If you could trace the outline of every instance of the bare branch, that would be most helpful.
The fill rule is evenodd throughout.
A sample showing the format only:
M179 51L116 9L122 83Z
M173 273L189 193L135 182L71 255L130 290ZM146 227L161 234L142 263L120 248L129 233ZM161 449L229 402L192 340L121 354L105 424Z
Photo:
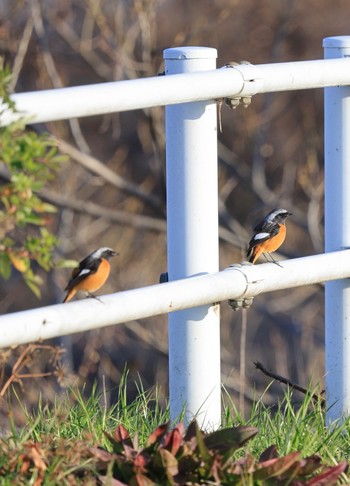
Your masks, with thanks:
M254 364L256 368L257 369L263 372L266 376L270 377L279 382L287 385L293 389L297 390L302 393L306 395L310 395L314 401L318 402L320 400L320 396L317 394L311 394L310 391L303 387L299 385L294 383L288 379L272 372L266 369L260 362L256 361ZM321 406L324 407L325 405L325 400L321 398ZM324 390L322 390L320 394L324 394Z
M64 87L57 70L52 56L47 44L40 4L38 0L32 0L32 13L34 24L34 28L42 46L42 54L44 63L48 74L54 87L59 88ZM89 153L90 149L82 133L78 120L76 118L68 120L72 133L77 144L82 151Z
M107 182L125 192L137 197L150 205L158 211L161 211L163 204L161 200L152 194L149 194L140 189L137 185L124 179L109 168L95 157L83 153L70 144L60 139L54 139L58 144L60 151L69 156L75 161L91 172L103 178Z
M166 232L166 224L165 220L142 215L128 213L115 209L110 209L99 205L90 201L77 200L68 196L55 193L50 190L46 190L42 189L38 194L42 199L59 207L70 209L74 211L96 217L102 217L119 224L152 231L162 232Z
M13 64L11 80L9 84L9 88L10 92L13 92L16 86L18 79L20 73L22 68L25 57L27 53L28 47L33 30L33 22L32 18L29 18L26 23L21 40L20 41L16 56Z
M112 79L112 68L106 63L103 60L95 51L91 49L91 43L90 39L83 41L81 39L76 33L74 29L62 18L57 21L57 16L46 15L52 26L63 40L75 51L79 53L88 65L102 78L108 80Z

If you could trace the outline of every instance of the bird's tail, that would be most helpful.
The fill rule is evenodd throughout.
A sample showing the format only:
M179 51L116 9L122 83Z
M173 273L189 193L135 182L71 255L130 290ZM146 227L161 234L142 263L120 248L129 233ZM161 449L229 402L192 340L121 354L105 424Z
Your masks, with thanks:
M262 252L256 247L252 247L254 248L248 249L247 253L248 261L253 264L254 264L259 257Z
M67 303L68 302L75 296L76 292L77 291L73 288L69 290L66 295L63 301L63 303Z

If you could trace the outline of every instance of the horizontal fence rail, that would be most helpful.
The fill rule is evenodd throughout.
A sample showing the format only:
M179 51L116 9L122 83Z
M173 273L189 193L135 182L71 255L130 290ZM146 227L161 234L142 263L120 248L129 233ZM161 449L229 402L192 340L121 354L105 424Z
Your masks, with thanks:
M1 330L0 347L6 347L56 337L158 315L193 307L233 299L250 298L266 292L350 277L350 249L330 253L288 260L279 262L282 267L272 263L253 265L244 263L213 274L195 276L184 279L102 296L97 299L91 298L66 304L61 304L9 314L0 317L0 326Z
M28 117L28 124L111 113L195 101L227 97L250 96L260 93L349 85L350 81L350 58L336 59L316 60L257 65L246 64L204 72L180 74L106 83L14 94L11 98L16 104L18 115L4 109L0 116L0 124L5 125L23 116Z

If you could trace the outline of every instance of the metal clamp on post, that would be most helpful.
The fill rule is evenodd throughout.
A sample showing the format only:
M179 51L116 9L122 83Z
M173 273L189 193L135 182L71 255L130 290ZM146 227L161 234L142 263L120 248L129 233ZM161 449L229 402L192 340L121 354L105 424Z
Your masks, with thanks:
M252 305L254 298L255 297L242 297L244 298L234 299L229 299L228 302L229 306L233 309L231 310L237 311L243 309L247 309ZM245 265L239 264L232 264L227 268L241 268Z
M241 61L239 62L231 62L225 65L223 68L233 68L238 70L241 74L243 78L244 82L244 86L242 91L239 96L235 96L231 98L225 98L224 100L226 105L231 109L235 109L241 104L246 108L251 104L251 100L253 95L259 92L260 88L262 84L262 76L258 67L253 65L247 61Z
M168 276L168 272L163 272L162 274L161 272L159 279L159 283L167 283L169 280Z
M238 299L229 299L228 302L233 311L237 311L243 309L247 309L252 305L254 298L252 297L248 298Z

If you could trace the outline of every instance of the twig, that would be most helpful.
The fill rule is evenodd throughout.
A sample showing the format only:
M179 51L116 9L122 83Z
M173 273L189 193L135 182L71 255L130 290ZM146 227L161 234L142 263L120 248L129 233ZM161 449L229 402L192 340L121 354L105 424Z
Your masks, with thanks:
M20 354L13 365L11 371L11 373L5 384L2 384L5 374L5 365L7 360L5 361L1 371L0 392L0 397L4 397L6 392L12 383L21 381L25 379L46 377L55 375L58 368L59 359L62 354L61 349L58 348L52 345L48 345L35 343L32 343L27 345L18 347ZM31 372L29 367L33 358L33 353L39 351L50 351L55 360L50 360L53 364L53 368L51 371L41 372ZM29 369L27 373L23 372L25 368ZM12 349L10 353L14 353Z
M11 375L3 386L0 392L0 396L3 397L11 383L19 379L20 379L20 374L16 370L22 370L30 361L30 355L35 349L35 345L30 344L25 347L16 361L12 368Z
M241 326L240 349L240 382L239 403L240 413L244 416L245 395L246 375L246 347L247 325L247 315L248 317L247 309L243 309L242 312Z
M99 56L91 47L91 40L84 41L79 37L71 26L62 18L58 19L47 11L46 13L46 17L49 21L52 28L55 29L59 36L70 46L72 50L80 54L85 61L102 79L110 80L113 74L112 65L103 61L102 56Z
M9 84L9 88L10 92L13 92L17 83L20 72L22 68L25 57L27 53L29 43L32 35L33 29L33 22L32 18L29 18L26 23L21 40L20 41L15 59L13 65L11 79Z
M41 46L43 59L46 69L52 83L55 88L62 88L63 84L56 67L55 63L48 46L46 36L43 19L42 17L41 6L39 0L31 0L32 10L32 15L34 23L34 28ZM89 153L90 149L81 130L78 119L74 118L68 120L74 139L82 151Z
M159 211L160 211L163 205L160 199L152 194L148 194L143 191L135 184L124 179L109 168L96 158L90 155L85 154L70 144L60 139L57 139L53 137L53 138L58 145L59 150L63 153L70 156L75 161L91 172L101 177L106 181L123 191L133 195L146 202Z
M272 372L266 369L259 361L254 362L255 367L267 376L270 377L279 382L287 385L293 389L297 390L302 393L311 397L314 401L318 402L320 399L320 395L324 394L325 390L321 390L320 394L311 394L310 391L299 385L294 383L288 379ZM325 399L321 399L321 406L324 407L325 403Z
M164 219L156 218L148 216L130 213L125 212L117 209L110 209L92 202L73 198L66 194L59 194L47 189L42 189L36 193L41 199L58 207L69 209L83 214L87 214L94 217L101 217L113 222L132 227L160 232L166 232L166 223ZM0 167L0 178L7 182L11 181L8 173L5 169Z
M166 232L166 223L164 219L156 218L148 216L129 213L116 209L110 209L89 201L79 200L68 196L55 193L50 190L43 189L37 193L42 199L59 207L70 209L74 211L96 217L102 217L119 224L153 231L162 232Z
M100 217L119 224L147 230L161 232L166 232L166 223L164 219L157 218L141 215L127 213L116 209L110 209L89 201L78 200L65 195L58 194L50 190L43 189L37 193L43 200L59 207L95 217ZM219 232L220 239L237 247L241 247L241 243L231 231L221 226L220 225ZM0 178L7 182L10 182L10 178L6 170L0 167Z

